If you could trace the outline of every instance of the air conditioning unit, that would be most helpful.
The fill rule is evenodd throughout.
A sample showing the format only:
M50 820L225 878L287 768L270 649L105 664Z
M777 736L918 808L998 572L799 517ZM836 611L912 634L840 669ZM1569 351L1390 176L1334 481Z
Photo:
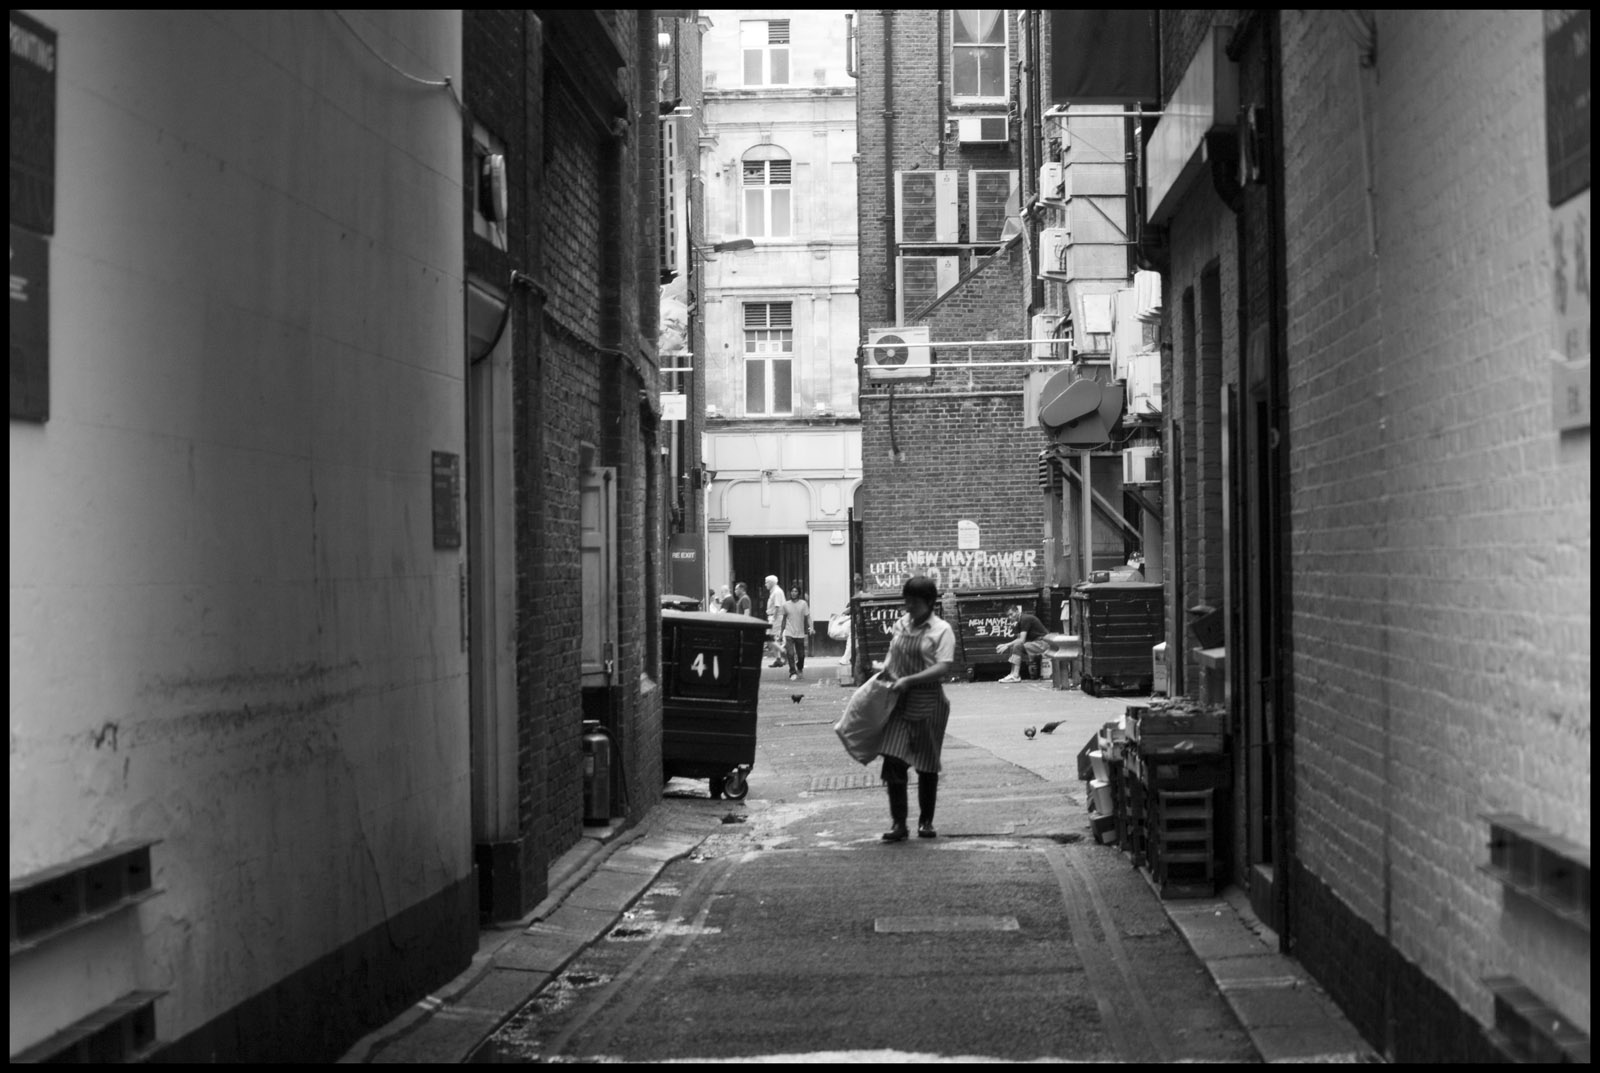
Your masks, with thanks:
M1006 144L1009 140L1009 127L1008 115L958 117L957 126L958 142L965 144Z
M928 327L922 326L868 329L868 347L864 353L868 379L875 380L927 378L933 376L932 357Z
M1057 314L1036 314L1031 318L1030 339L1034 340L1031 347L1031 354L1034 359L1054 359L1067 357L1065 338L1055 342L1040 342L1039 340L1056 338L1064 316Z
M1065 196L1065 169L1063 163L1054 161L1043 164L1040 169L1039 180L1039 197L1045 201L1063 201Z
M938 256L901 256L896 259L896 285L897 319L903 323L912 315L952 289L960 277L960 258L956 255Z
M1160 355L1155 352L1145 352L1131 356L1126 363L1129 413L1137 415L1157 414L1161 412Z
M968 241L975 243L998 243L1006 239L1005 228L1008 216L1020 216L1020 200L1018 193L1020 172L1012 170L997 170L975 169L968 172Z
M1043 277L1065 277L1067 270L1067 259L1071 244L1071 231L1066 228L1045 228L1040 231L1038 274Z
M953 244L959 242L959 227L957 173L953 171L901 171L895 173L896 205L896 242L901 243L938 243Z
M1128 485L1142 485L1159 484L1162 480L1160 447L1156 446L1138 446L1125 449L1122 455L1123 467L1123 484Z

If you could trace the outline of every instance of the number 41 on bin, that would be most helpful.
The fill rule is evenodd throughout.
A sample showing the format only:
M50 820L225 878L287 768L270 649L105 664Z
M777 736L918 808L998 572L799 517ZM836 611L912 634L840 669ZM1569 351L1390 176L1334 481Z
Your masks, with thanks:
M680 659L680 679L699 684L722 683L731 677L733 661L730 653L713 650L692 650L684 654Z

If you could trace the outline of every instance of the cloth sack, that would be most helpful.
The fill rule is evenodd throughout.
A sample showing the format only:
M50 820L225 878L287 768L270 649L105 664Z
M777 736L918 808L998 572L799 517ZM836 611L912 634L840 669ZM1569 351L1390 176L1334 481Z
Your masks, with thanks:
M838 641L846 640L850 634L850 617L848 613L841 613L831 616L828 627L828 634L831 639Z
M879 753L887 722L899 698L882 679L881 675L875 674L854 692L834 729L850 756L863 765L869 764Z

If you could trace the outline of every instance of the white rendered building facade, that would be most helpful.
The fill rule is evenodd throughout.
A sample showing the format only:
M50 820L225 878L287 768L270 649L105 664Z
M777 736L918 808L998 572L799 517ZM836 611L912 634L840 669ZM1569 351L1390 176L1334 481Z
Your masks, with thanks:
M847 68L847 11L718 11L704 12L712 24L704 39L705 107L700 159L705 198L705 243L748 237L755 248L707 257L700 303L705 326L706 424L704 459L711 476L706 503L708 587L746 581L760 609L763 577L771 573L806 592L816 624L845 609L851 591L853 506L861 474L856 355L858 345L855 82Z

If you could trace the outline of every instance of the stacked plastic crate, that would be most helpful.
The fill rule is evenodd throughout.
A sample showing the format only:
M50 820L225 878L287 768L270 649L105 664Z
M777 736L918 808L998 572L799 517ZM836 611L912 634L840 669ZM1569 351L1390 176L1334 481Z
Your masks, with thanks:
M1217 839L1219 805L1231 785L1230 763L1225 748L1225 721L1222 713L1201 711L1178 703L1129 707L1124 720L1129 738L1124 748L1124 783L1129 784L1126 807L1130 818L1137 815L1144 821L1131 829L1123 847L1134 854L1164 898L1207 897L1216 894L1219 849Z

